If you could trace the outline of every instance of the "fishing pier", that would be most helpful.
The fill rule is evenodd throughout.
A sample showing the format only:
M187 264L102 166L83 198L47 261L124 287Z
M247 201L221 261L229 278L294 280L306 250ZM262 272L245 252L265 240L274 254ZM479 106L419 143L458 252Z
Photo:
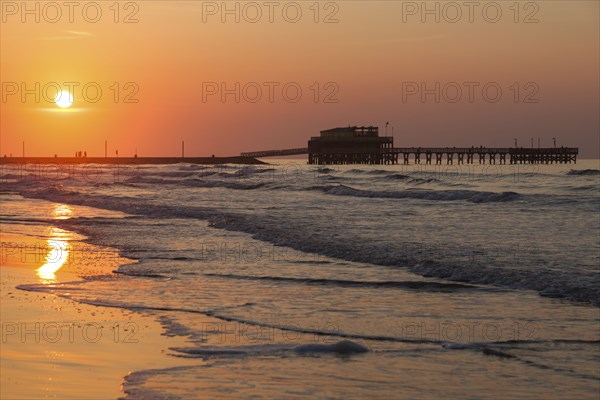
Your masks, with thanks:
M400 161L405 164L462 164L553 164L576 163L578 148L559 147L545 148L525 148L521 147L509 148L466 147L409 147L397 148L393 146L393 137L379 135L378 127L373 126L363 127L354 126L329 129L320 132L320 136L312 137L308 142L308 147L280 150L272 150L242 153L242 157L260 158L265 157L279 157L303 154L308 154L308 163L321 165L334 164L396 164Z

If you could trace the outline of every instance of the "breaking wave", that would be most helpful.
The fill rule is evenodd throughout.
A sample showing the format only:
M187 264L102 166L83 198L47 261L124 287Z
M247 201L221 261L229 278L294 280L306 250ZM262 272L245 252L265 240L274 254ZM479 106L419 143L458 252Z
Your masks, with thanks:
M421 190L413 189L396 191L372 190L363 190L343 185L321 187L324 193L331 195L376 198L413 199L436 201L467 201L475 203L505 202L517 200L523 196L515 192L489 192L466 190Z

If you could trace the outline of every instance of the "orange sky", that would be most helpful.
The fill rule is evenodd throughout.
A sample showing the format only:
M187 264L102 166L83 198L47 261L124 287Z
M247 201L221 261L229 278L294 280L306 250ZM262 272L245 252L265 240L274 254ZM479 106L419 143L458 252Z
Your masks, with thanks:
M515 136L524 147L540 136L543 146L550 146L555 136L559 145L578 146L584 158L599 158L599 3L595 1L560 1L520 2L517 14L512 2L499 2L502 14L494 24L495 10L481 1L474 10L472 23L464 6L458 19L454 2L428 2L430 7L440 6L439 23L434 15L423 15L420 2L368 1L319 2L319 16L315 15L314 2L274 2L273 22L269 22L269 7L257 1L263 17L253 24L256 10L239 1L239 24L233 15L221 15L221 2L184 1L120 2L118 17L112 1L98 1L102 14L98 22L92 22L96 12L89 2L78 3L70 22L69 9L63 5L59 21L55 10L38 1L39 23L19 2L3 1L0 43L2 94L0 106L1 154L21 155L21 143L25 140L27 156L72 156L76 150L86 150L90 156L104 154L104 141L108 139L111 156L118 147L120 155L161 156L179 155L181 139L186 141L187 155L233 155L246 151L306 146L307 139L322 129L347 125L383 125L389 120L399 146L513 146ZM75 82L74 104L64 112L41 94L38 104L33 93L21 98L22 85L35 92L35 82L53 98L51 81L66 89L65 82ZM233 89L240 82L240 103L230 93L223 102L219 93L203 96L203 89L224 84ZM435 95L408 95L403 90L414 83L434 90L436 81L440 84L440 103L435 103ZM490 84L503 90L497 103L484 98L481 88ZM299 86L303 94L296 104L286 100L281 88L287 84L290 98ZM125 96L137 87L136 103L124 103ZM98 86L103 92L97 103L89 101ZM467 82L475 82L473 101L469 101ZM303 13L296 24L288 21L294 18L296 4ZM462 98L453 104L456 85L462 88ZM254 103L256 85L262 88L262 97ZM331 12L338 23L322 23ZM339 89L332 97L336 103L323 102L327 95ZM87 98L80 92L86 83L91 88ZM126 16L132 13L137 22L123 23ZM269 98L269 84L274 89L272 103ZM523 103L528 93L535 103ZM120 90L115 102L115 81ZM538 23L523 23L529 17ZM26 4L34 10L36 1ZM313 98L318 87L318 102Z

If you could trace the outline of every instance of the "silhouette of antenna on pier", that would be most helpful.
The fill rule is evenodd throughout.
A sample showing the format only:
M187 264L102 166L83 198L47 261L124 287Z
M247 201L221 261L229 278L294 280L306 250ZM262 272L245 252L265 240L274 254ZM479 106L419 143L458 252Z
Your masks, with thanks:
M365 127L340 127L321 131L320 136L311 138L308 142L308 147L278 150L272 150L240 153L242 157L251 157L258 158L308 154L308 164L398 164L400 159L405 164L414 163L419 165L422 161L426 164L474 164L533 164L576 163L579 148L556 147L556 138L552 148L541 148L539 139L537 148L531 148L518 148L516 139L514 148L463 147L409 147L399 148L393 147L394 137L380 137L378 127L373 126Z

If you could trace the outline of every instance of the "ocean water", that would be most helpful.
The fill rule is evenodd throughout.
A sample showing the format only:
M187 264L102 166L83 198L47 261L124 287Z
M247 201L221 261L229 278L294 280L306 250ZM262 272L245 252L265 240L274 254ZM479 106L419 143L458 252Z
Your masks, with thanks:
M299 160L269 160L270 165L64 166L2 166L2 231L28 234L31 226L47 226L86 237L91 242L116 249L134 262L122 266L112 275L96 276L91 270L81 284L23 283L21 289L46 291L78 301L109 307L121 307L156 316L168 334L188 337L189 347L168 349L170 356L197 360L197 365L133 372L125 378L124 391L129 398L366 398L597 398L600 388L600 161L584 160L575 165L482 165L310 166Z

